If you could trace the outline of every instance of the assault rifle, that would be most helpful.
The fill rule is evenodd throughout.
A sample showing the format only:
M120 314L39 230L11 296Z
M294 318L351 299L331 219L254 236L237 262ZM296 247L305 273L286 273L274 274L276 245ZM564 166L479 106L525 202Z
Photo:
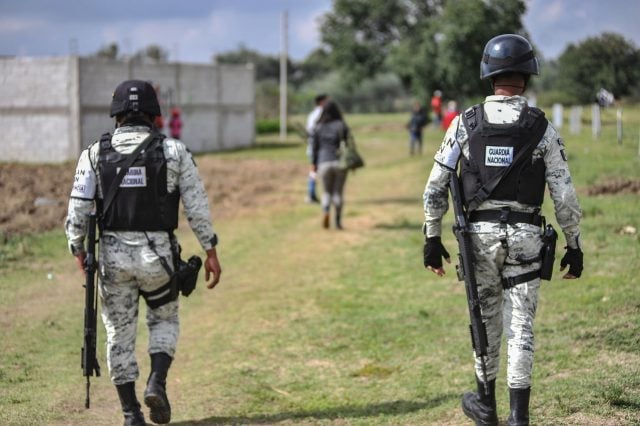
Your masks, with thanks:
M455 220L453 227L453 231L457 240L459 250L458 259L459 263L456 267L459 280L464 281L470 318L470 331L473 347L476 357L480 358L484 383L487 383L486 367L487 345L487 335L485 325L482 321L478 288L474 269L475 259L472 248L468 226L467 215L464 209L461 190L460 181L456 171L451 172L450 189L453 201ZM488 395L488 386L485 386L485 390Z
M97 325L97 304L98 300L95 281L96 267L97 263L95 254L96 240L96 216L93 212L89 217L88 232L87 251L84 264L85 274L85 299L84 322L84 337L83 346L81 352L81 366L83 370L83 374L86 378L86 394L85 407L90 409L90 376L100 376L100 367L97 360L96 353Z

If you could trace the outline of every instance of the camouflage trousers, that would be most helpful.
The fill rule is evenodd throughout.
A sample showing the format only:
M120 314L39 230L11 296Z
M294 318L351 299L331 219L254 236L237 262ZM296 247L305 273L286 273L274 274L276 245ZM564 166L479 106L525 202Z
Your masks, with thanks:
M533 364L534 346L533 324L537 308L540 279L536 278L503 291L501 278L515 277L539 269L541 265L539 255L542 245L541 228L527 224L507 225L503 227L498 223L479 222L471 224L471 238L476 259L476 276L483 320L486 324L488 344L486 363L488 380L495 379L499 370L500 352L502 334L506 334L507 354L507 383L510 388L530 388ZM476 357L475 362L476 373L479 378L483 378L480 359Z
M135 352L140 290L147 292L155 290L165 285L169 280L167 271L163 267L158 256L151 249L143 233L135 232L119 232L115 234L102 235L100 242L100 279L99 292L102 304L102 317L107 336L107 362L112 382L117 385L135 381L139 375ZM179 331L178 300L153 309L147 307L146 316L146 323L149 333L148 354L163 352L174 357ZM166 258L168 263L172 265L168 234L159 232L149 232L149 236L155 243L158 254Z

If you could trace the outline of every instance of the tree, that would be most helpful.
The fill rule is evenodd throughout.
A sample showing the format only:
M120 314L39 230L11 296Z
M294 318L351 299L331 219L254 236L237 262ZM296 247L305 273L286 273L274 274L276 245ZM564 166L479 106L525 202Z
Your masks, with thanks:
M633 88L640 83L640 52L632 42L626 40L623 36L613 33L604 33L599 36L589 38L577 44L569 44L559 58L558 82L559 87L575 97L577 101L586 103L594 101L596 93L601 87L607 89L617 97L630 94Z
M118 44L114 42L100 48L93 56L100 58L102 58L114 60L118 58L119 49Z
M256 76L256 80L260 81L267 80L277 81L279 78L280 59L276 56L263 54L255 50L247 48L244 44L240 44L236 50L226 52L215 55L213 59L215 63L222 64L245 64L250 63L254 64ZM288 74L291 74L291 66L288 66Z
M333 11L325 15L321 28L322 41L330 50L332 62L340 69L346 81L355 84L380 72L391 71L397 74L407 89L423 98L436 89L443 89L448 97L466 97L486 94L486 85L479 80L479 63L485 43L495 35L506 33L519 33L525 35L521 18L527 9L524 0L427 0L335 0Z
M169 56L168 51L160 46L155 44L151 44L135 53L133 58L140 60L146 60L158 63L163 62L167 62Z

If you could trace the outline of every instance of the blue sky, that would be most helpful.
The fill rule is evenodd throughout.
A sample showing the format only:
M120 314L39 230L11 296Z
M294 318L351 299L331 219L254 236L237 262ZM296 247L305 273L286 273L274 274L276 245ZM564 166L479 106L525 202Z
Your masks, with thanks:
M172 0L0 0L0 55L48 56L69 54L72 43L80 54L88 54L111 42L117 42L127 54L153 43L161 45L169 51L171 60L194 62L209 62L213 54L231 50L242 44L266 53L278 53L280 46L280 11L289 10L289 51L293 59L301 59L319 44L318 19L331 8L331 0ZM527 0L528 11L524 18L525 25L543 56L550 58L558 57L568 42L576 42L604 31L616 31L640 47L640 0Z

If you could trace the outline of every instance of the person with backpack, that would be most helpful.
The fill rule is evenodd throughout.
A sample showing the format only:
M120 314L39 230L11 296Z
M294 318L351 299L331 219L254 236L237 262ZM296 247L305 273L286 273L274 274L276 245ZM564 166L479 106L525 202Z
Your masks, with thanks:
M217 255L218 238L213 229L207 195L191 153L180 140L165 137L154 128L154 119L160 115L160 108L154 88L147 81L129 80L117 85L111 101L110 116L115 118L116 129L112 134L106 133L82 152L77 165L65 225L65 230L70 250L82 271L86 255L85 244L89 214L97 213L99 231L99 290L103 322L107 333L107 362L111 380L117 389L126 426L146 425L134 384L140 374L135 354L139 300L141 296L147 304L146 322L149 334L148 351L151 363L151 369L144 392L144 401L150 410L150 418L154 423L165 424L171 420L171 409L166 388L168 371L175 357L179 328L177 291L173 278L180 253L173 232L178 227L178 208L181 200L191 228L206 254L204 263L207 288L214 288L220 280L221 270Z
M483 103L470 108L453 120L435 157L435 161L424 191L425 239L423 256L424 266L439 276L444 275L443 258L450 263L450 256L442 243L442 218L448 209L448 191L451 175L460 170L461 191L468 222L467 229L470 240L482 322L486 330L487 355L474 357L477 391L464 393L462 400L462 411L478 425L498 425L495 392L499 363L502 334L506 334L507 354L507 382L510 399L509 425L528 425L534 349L533 325L539 297L542 257L544 218L539 215L547 186L554 204L556 219L564 234L567 250L561 261L561 271L570 266L563 279L579 279L583 270L583 257L580 238L580 208L569 170L564 144L557 131L540 110L529 106L524 95L530 76L539 74L538 62L528 40L516 34L503 34L488 40L480 65L480 77L490 81L493 92Z

